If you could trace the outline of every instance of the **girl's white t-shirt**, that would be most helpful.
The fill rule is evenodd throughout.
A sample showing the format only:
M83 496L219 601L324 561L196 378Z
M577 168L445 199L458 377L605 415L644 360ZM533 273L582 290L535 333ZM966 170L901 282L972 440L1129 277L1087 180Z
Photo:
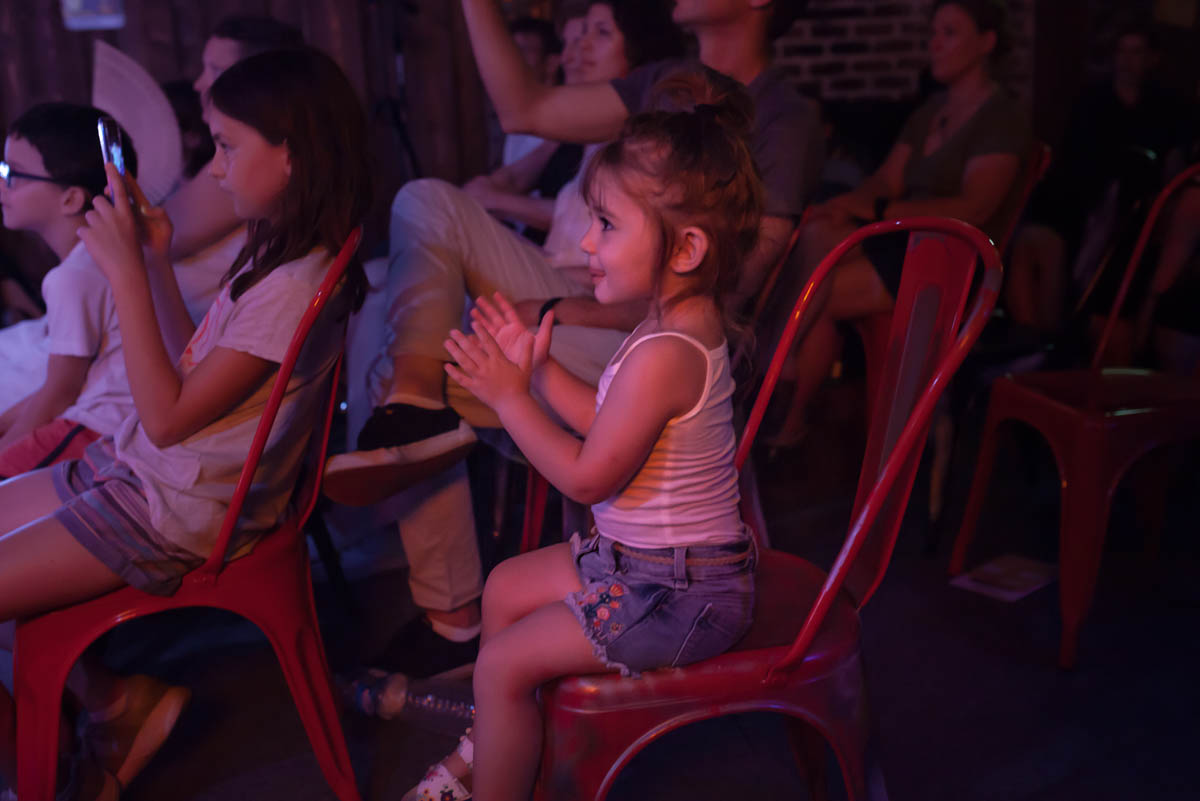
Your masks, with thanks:
M202 557L207 556L216 539L274 380L272 376L252 395L228 413L180 443L159 449L147 438L136 412L124 421L114 438L118 458L128 464L144 485L152 523L162 537ZM343 344L348 295L341 291L331 299L311 331L292 376L243 509L231 554L239 555L249 549L258 534L275 526L285 513L328 392L328 379ZM222 289L177 364L181 375L187 376L216 346L241 351L276 363L281 362L299 323L329 267L332 257L322 249L275 269L234 301L229 297L232 281Z

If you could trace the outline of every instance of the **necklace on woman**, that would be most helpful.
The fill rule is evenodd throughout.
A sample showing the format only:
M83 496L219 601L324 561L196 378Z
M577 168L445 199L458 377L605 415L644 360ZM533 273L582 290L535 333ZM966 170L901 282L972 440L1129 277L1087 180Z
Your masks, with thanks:
M955 103L948 97L934 116L932 129L927 136L925 154L929 154L941 146L951 134L970 118L995 91L996 85L989 80L981 90L974 93L965 100Z

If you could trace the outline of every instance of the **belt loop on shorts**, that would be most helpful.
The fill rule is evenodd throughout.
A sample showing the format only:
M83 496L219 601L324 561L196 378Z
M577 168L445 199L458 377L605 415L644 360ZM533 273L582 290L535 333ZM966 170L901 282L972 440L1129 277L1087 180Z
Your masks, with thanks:
M687 546L674 547L674 589L679 590L683 590L687 589L688 584L686 564L686 558Z

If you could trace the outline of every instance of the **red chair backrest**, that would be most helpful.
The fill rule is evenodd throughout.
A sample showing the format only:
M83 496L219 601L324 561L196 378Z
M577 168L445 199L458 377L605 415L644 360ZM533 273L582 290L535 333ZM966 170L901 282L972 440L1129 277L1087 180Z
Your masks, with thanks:
M814 605L787 655L772 670L781 670L803 658L838 593L845 589L860 607L865 604L882 578L889 561L916 470L933 407L986 324L1001 286L1002 270L999 254L990 239L969 224L947 218L919 217L870 224L844 239L817 267L796 301L749 418L735 458L738 468L744 464L802 320L822 282L843 256L865 238L897 231L910 231L910 239L893 318L893 324L849 533ZM977 259L982 260L983 272L970 312L964 324L962 315Z
M1124 273L1104 328L1091 361L1091 369L1098 369L1102 361L1103 355L1116 324L1134 274L1140 263L1151 234L1164 207L1171 197L1182 187L1200 176L1200 162L1186 168L1167 184L1158 194L1147 215Z
M864 506L907 424L918 398L926 389L936 367L955 341L970 288L979 247L966 239L914 230L910 237L877 387L854 507L855 514ZM865 538L860 556L849 565L845 586L860 607L865 603L882 579L911 490L922 452L920 445L907 457L870 536ZM918 439L924 442L923 428Z
M362 230L360 226L352 231L331 265L298 326L279 368L216 542L206 562L194 571L197 580L214 580L225 564L226 554L244 502L251 486L294 368L313 325L341 280L361 240ZM316 502L319 483L311 474L321 472L319 468L307 471L298 495L294 499L301 514L301 521L307 518ZM332 399L324 413L323 427L318 432L322 440L313 444L320 451L318 465L323 464L333 406ZM330 373L333 382L330 392L335 394L341 365L340 355Z

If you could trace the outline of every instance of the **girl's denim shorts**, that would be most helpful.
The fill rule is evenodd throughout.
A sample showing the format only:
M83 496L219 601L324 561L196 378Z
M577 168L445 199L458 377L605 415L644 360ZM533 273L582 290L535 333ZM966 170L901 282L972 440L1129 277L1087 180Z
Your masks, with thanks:
M737 643L750 627L754 605L754 569L757 557L753 543L748 539L723 545L645 549L626 546L596 533L584 539L577 532L571 539L571 548L583 589L569 594L564 601L577 617L597 656L605 665L628 676L659 667L680 666L719 655Z

